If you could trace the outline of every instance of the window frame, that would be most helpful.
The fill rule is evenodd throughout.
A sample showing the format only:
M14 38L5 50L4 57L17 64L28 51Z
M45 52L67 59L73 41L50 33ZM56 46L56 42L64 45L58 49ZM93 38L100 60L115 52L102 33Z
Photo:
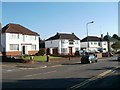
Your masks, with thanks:
M11 51L19 51L19 44L9 44L9 50L11 50ZM18 45L18 47L14 47L13 46L11 47L11 45ZM17 49L13 49L13 48L17 48ZM12 48L12 49L11 49Z
M36 45L31 45L31 49L32 51L36 51ZM35 46L34 48L33 50L33 46Z

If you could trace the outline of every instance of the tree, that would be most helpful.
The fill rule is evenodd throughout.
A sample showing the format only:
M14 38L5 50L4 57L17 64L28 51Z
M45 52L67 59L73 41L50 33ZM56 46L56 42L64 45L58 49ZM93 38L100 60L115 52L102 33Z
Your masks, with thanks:
M111 46L115 51L116 49L116 53L118 49L119 51L120 47L120 42L116 42L111 45Z
M39 37L39 48L45 48L45 40L41 40Z
M120 38L117 34L113 34L113 36L112 37L118 40L120 40Z

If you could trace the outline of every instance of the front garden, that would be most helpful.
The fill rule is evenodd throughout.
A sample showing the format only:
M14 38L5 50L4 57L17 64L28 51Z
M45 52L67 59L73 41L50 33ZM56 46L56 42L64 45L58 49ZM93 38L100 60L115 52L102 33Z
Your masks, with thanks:
M36 61L47 61L47 55L42 55L44 56L33 56L33 60ZM31 57L29 55L25 55L23 56L22 57L22 58L27 60L31 60ZM48 58L53 59L58 59L63 57L57 57L51 56Z

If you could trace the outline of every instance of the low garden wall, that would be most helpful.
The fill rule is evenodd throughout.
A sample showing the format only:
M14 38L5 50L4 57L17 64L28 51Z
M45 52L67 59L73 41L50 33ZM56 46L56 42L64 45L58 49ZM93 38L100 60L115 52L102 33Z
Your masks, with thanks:
M97 53L97 58L102 58L102 53Z
M74 60L81 60L81 57L63 57L65 58L54 59L50 59L50 62L61 62Z
M102 57L109 57L110 56L109 53L102 53Z

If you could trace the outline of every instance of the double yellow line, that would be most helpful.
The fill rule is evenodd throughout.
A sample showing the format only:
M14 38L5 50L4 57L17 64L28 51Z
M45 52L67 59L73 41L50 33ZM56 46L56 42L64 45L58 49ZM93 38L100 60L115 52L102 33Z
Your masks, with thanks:
M114 70L120 67L120 66L118 66L110 70L108 70L96 76L86 80L82 82L71 87L66 90L74 90L79 88L87 84L92 81L96 80L110 73L114 72Z

